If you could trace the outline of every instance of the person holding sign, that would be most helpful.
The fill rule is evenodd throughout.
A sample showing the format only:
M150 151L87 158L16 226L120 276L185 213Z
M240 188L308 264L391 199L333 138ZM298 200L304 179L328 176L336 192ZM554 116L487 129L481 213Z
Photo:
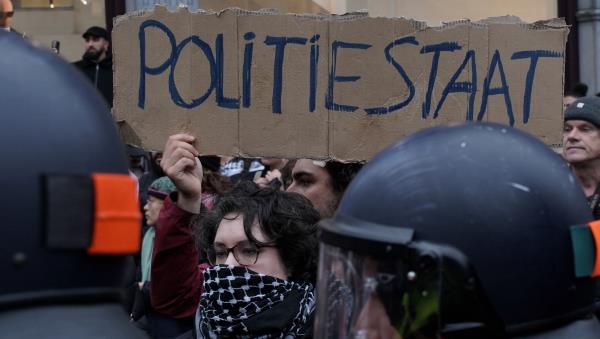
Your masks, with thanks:
M304 196L271 188L260 188L252 182L243 182L219 199L212 210L203 215L197 231L198 249L196 249L191 224L194 217L201 212L202 169L197 159L198 153L193 145L195 138L184 133L168 138L161 166L177 187L178 195L166 199L157 224L154 259L152 267L152 304L157 311L177 317L196 315L196 331L198 338L210 338L224 336L306 337L312 333L312 323L315 301L313 286L316 277L317 247L316 225L320 216ZM198 265L198 250L206 252L210 265Z
M563 144L563 157L568 162L576 177L580 183L587 198L594 215L594 219L600 219L600 97L585 97L576 101L566 108L564 115Z
M148 226L142 238L142 244L140 254L140 264L136 272L136 279L138 279L135 286L134 301L130 317L131 321L136 321L137 326L144 329L154 338L166 338L175 337L193 328L193 318L175 319L164 317L154 311L150 306L150 293L152 256L154 245L154 240L156 231L155 226L165 198L176 188L168 177L163 176L154 180L147 190L148 199L143 208Z

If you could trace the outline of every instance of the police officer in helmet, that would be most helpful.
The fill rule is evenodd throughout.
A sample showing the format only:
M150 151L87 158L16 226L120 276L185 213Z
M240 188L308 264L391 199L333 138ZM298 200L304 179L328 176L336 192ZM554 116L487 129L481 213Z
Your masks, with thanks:
M127 256L139 250L141 215L137 206L136 185L128 174L124 151L106 104L81 74L54 54L32 46L15 35L0 31L0 40L2 80L0 84L2 122L0 126L0 152L3 158L0 175L0 185L4 194L0 195L2 234L0 242L0 338L143 338L142 332L131 325L121 304L122 288L129 266Z
M482 123L428 129L415 134L387 148L363 168L348 189L334 218L321 222L321 244L315 336L321 338L337 337L360 338L600 338L600 325L593 315L595 276L600 273L600 250L596 251L595 244L600 244L600 224L594 223L584 195L564 162L541 142L518 130L499 125Z

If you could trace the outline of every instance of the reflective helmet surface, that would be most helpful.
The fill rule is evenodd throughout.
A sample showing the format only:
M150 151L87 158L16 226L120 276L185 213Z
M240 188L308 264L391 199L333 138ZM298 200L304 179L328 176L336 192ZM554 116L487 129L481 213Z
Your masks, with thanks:
M588 314L591 310L594 293L594 280L590 278L576 278L570 232L570 226L591 222L592 215L578 183L563 160L540 141L521 131L497 124L480 123L427 129L391 145L366 165L350 185L333 219L322 223L321 265L326 261L350 262L361 255L356 252L374 243L381 247L424 242L450 248L454 257L465 257L477 278L482 301L488 302L502 330L507 332L530 329ZM460 303L451 304L446 292L455 288L441 283L439 316L442 327L453 314L459 314ZM324 291L325 276L332 273L320 270L319 291ZM327 306L319 306L317 324ZM339 266L331 265L326 270L334 270ZM328 259L332 252L337 258ZM404 300L395 300L396 305Z
M0 174L0 181L3 193L0 198L2 231L0 242L0 307L27 300L60 298L67 294L72 296L107 292L122 284L127 257L123 255L89 255L90 246L79 246L64 240L80 240L73 233L82 232L94 236L91 224L66 226L52 219L94 221L94 210L100 202L97 183L92 183L91 176L98 172L120 179L129 178L124 151L107 106L88 81L72 66L50 52L43 51L17 36L0 30L0 40L2 80L0 84L1 102L0 152L3 158ZM107 200L119 201L118 197L109 195Z

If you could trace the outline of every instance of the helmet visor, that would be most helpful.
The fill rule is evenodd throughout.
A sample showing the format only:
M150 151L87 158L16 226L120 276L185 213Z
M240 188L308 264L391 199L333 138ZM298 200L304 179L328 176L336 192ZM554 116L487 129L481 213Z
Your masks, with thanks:
M315 329L315 338L413 338L434 337L439 329L441 275L442 258L431 252L424 255L416 250L410 250L401 255L385 256L339 248L325 243L321 243L319 268L317 317Z

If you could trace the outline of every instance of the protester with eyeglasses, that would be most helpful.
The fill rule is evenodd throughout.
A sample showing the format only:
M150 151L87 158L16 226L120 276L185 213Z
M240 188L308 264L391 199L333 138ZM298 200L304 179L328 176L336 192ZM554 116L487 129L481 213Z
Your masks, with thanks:
M317 248L316 224L320 216L306 198L300 195L269 188L260 188L252 182L241 183L218 200L211 211L203 213L194 238L194 220L201 211L202 169L197 159L198 153L193 144L196 138L183 134L170 137L166 145L161 166L180 192L166 199L157 224L152 272L151 300L154 310L173 317L184 317L196 314L196 334L198 338L230 336L237 337L310 337L312 333L312 322L315 303L313 284L316 276ZM198 249L205 251L209 262L198 266Z

